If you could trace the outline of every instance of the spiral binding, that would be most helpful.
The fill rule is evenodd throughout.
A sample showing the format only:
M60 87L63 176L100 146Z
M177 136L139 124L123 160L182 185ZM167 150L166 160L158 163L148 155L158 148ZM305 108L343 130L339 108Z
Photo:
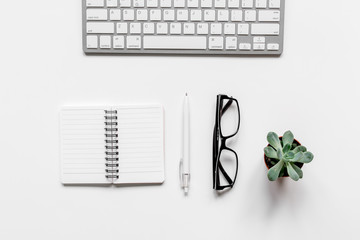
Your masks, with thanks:
M105 166L106 178L112 181L119 178L119 156L118 158L119 153L118 148L119 150L118 143L118 125L117 110L105 110L105 146L106 161Z

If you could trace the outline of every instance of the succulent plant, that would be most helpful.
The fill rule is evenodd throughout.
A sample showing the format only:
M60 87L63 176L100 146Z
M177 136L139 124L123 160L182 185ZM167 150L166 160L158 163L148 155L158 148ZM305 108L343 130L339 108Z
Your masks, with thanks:
M285 170L286 168L287 172L291 179L297 181L303 177L303 173L300 167L295 164L298 163L308 163L312 161L314 157L312 153L307 151L306 147L298 144L294 141L294 136L291 131L287 131L280 139L277 134L273 132L269 132L267 136L268 146L264 148L264 152L267 157L271 159L272 163L274 166L269 169L268 174L268 180L273 181L284 175Z

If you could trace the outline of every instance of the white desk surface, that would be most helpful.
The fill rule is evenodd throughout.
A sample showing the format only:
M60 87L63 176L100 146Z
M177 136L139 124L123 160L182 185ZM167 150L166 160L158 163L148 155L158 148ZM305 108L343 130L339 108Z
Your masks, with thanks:
M81 36L81 1L18 0L14 1L2 1L0 9L0 62L0 107L1 111L0 138L0 239L182 239L268 239L360 239L358 226L360 211L360 159L359 155L360 107L359 57L360 53L359 2L354 0L336 1L320 0L286 1L285 47L283 55L279 58L152 56L86 56L82 53ZM63 187L59 180L59 109L64 105L77 105L143 103L162 103L165 109L166 167L166 182L160 186L120 187ZM232 95L238 99L241 105L242 123L238 140L235 147L240 157L239 174L235 188L226 194L217 196L212 189L211 164L212 135L216 96L219 92ZM287 179L281 183L267 181L262 149L266 144L266 133L271 130L281 133L288 129L292 130L297 138L315 154L315 160L304 167L304 179L298 182ZM180 151L180 124L183 95L187 90L191 95L192 125L192 178L189 198L179 189L178 166Z

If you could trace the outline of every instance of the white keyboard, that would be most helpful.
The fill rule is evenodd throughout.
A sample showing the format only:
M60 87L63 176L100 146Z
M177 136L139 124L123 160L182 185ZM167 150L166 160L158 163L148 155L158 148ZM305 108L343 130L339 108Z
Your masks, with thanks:
M197 54L268 55L281 55L283 48L284 14L285 0L83 0L83 48L85 53L124 53L129 54L133 53L168 54Z

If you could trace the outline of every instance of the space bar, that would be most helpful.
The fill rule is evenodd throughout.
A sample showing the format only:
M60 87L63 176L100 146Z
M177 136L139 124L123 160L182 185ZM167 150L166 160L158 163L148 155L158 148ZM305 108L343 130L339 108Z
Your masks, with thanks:
M206 49L207 40L205 36L144 36L143 39L143 45L144 49Z

